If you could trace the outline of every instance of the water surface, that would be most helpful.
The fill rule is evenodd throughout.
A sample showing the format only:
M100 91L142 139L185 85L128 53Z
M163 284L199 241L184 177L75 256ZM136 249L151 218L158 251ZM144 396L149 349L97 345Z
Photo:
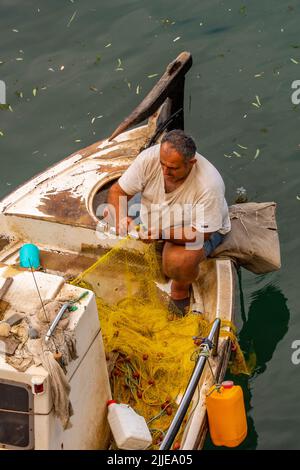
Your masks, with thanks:
M300 7L297 1L275 0L201 0L167 0L163 2L156 0L47 0L0 0L0 78L7 84L7 100L12 110L0 110L0 164L0 198L30 177L73 152L110 134L119 123L149 91L158 78L149 76L162 73L166 65L182 51L187 50L193 54L194 64L186 79L186 130L194 136L200 153L213 162L222 174L226 185L228 202L233 203L236 187L246 187L250 201L277 201L283 269L278 272L260 276L242 271L245 315L243 322L240 305L238 321L241 344L247 353L256 352L257 362L255 373L250 379L240 378L245 394L248 417L249 435L241 447L248 449L299 449L300 403L299 397L300 367L291 363L292 342L300 337L298 284L299 280L299 219L300 201L299 172L300 147L299 128L299 107L291 103L291 83L300 78L300 44L299 31ZM213 448L208 438L206 448Z

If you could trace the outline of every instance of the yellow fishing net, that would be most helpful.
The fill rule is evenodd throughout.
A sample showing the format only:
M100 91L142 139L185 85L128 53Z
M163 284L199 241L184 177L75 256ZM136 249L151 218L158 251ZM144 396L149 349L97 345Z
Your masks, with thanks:
M79 286L92 289L95 293L107 357L114 359L110 378L113 398L122 403L127 403L146 419L153 438L153 449L158 447L173 418L181 397L185 390L194 367L199 349L199 337L207 337L211 326L202 315L190 313L183 317L170 312L168 305L169 298L155 283L163 281L157 250L154 243L146 245L141 242L124 239L100 258L94 264L75 279L72 283ZM238 373L248 373L244 358L236 340L235 331L225 331L222 327L228 326L232 329L234 325L223 323L221 329L221 336L229 336L236 348L235 360L232 371ZM176 438L178 446L189 414L188 413ZM132 248L132 244L138 244L139 250Z

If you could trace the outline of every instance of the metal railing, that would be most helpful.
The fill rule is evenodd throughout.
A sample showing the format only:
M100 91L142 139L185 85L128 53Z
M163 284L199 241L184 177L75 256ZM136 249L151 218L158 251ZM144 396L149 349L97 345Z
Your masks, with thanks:
M196 364L185 392L171 424L160 446L159 450L169 450L173 442L185 416L191 401L200 379L204 369L205 363L206 365L207 356L200 356ZM212 326L211 330L208 336L207 340L213 344L212 353L212 357L217 355L219 336L221 321L218 317L214 322Z

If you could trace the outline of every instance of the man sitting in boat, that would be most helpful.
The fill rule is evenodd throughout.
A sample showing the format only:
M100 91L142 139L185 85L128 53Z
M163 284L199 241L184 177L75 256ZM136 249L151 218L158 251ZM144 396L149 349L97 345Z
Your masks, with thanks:
M127 212L128 202L136 193L141 193L141 205L140 216L144 229L139 232L142 240L149 243L159 239L164 241L162 257L163 269L166 276L172 279L171 286L171 298L178 309L184 314L188 310L191 284L197 279L199 272L199 263L207 257L222 242L224 235L230 231L230 222L223 179L217 170L210 162L197 152L195 142L181 130L172 130L164 136L160 144L155 145L141 152L129 167L109 191L108 202L115 210L115 222L117 234L125 234L134 224L133 219Z

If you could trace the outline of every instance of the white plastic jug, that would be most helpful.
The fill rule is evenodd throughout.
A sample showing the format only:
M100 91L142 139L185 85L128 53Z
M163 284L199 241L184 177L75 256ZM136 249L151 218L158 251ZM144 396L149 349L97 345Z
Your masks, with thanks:
M116 443L119 449L136 450L141 450L147 448L152 442L152 438L146 422L144 418L136 413L129 405L123 404L117 404L115 400L110 400L107 402L108 408L108 421Z

